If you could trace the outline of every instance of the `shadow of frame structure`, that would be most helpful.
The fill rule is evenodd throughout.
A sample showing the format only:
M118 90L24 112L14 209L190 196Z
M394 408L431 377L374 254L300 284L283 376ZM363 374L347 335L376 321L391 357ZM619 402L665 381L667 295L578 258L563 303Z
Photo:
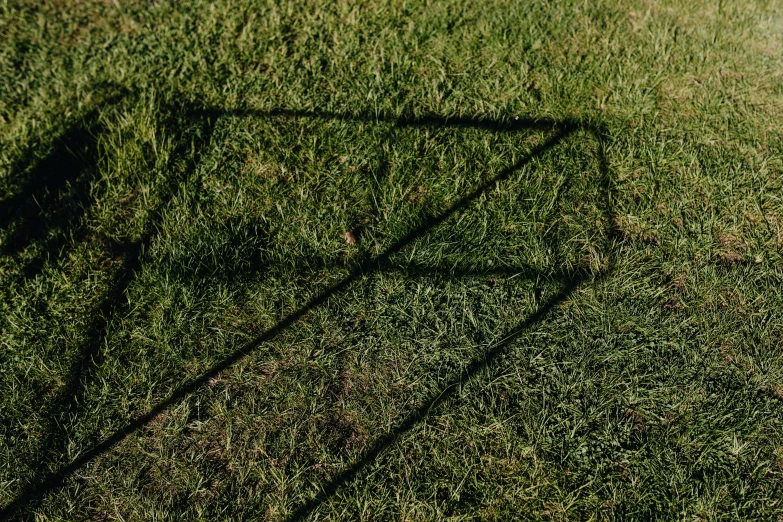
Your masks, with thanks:
M584 283L603 277L612 269L611 252L613 213L613 180L605 157L606 131L600 126L576 120L519 119L497 120L433 115L397 118L282 109L266 111L185 106L165 109L167 112L183 114L200 128L198 150L204 150L218 121L225 117L280 120L307 119L324 121L383 122L395 129L418 128L456 128L479 129L496 133L511 133L535 130L544 132L546 137L513 163L461 196L443 211L424 217L420 223L400 236L381 252L364 254L350 269L343 279L319 292L302 306L282 318L273 326L242 345L204 372L181 385L155 406L81 453L68 464L24 487L12 502L0 509L0 519L11 519L36 506L47 495L62 487L71 475L174 406L295 324L311 311L344 292L362 277L375 272L394 269L394 256L415 242L466 209L521 169L576 134L591 135L594 139L598 178L592 181L599 189L603 226L603 248L609 262L598 272L585 267L558 274L559 289L523 320L507 330L500 339L485 347L482 354L463 365L461 371L387 432L369 442L361 457L336 474L307 501L295 507L289 520L302 520L308 517L317 507L358 476L365 467L454 395L455 391L490 364L524 332L540 321ZM142 248L140 244L121 246L125 261L114 287L102 306L102 320L95 328L102 331L107 327L109 315L118 311L117 303L141 264ZM98 364L91 355L81 358L71 377L55 405L62 408L79 394L77 383L90 364ZM164 209L155 209L147 227L143 242L147 243L154 233L157 218ZM196 154L179 180L190 180L197 166L199 155ZM93 334L95 340L104 334Z

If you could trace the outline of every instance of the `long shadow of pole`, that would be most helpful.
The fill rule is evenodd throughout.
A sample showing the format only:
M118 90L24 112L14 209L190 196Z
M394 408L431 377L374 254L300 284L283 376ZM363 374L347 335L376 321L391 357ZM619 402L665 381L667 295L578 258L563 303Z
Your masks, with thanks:
M62 485L67 477L105 452L201 387L221 372L229 368L267 342L273 339L312 310L346 289L361 276L388 265L391 257L420 237L466 207L489 189L506 179L533 159L549 150L580 128L595 131L577 121L523 120L506 123L489 120L430 117L389 120L400 126L430 126L480 128L502 132L537 129L553 131L552 135L522 158L457 201L441 214L427 218L423 223L396 241L384 252L376 256L368 256L357 264L342 281L322 291L303 306L284 318L271 328L240 348L199 376L184 383L167 398L145 414L128 423L106 439L83 453L69 464L47 475L38 482L27 487L9 504L0 511L0 519L11 518ZM342 485L355 477L357 473L403 433L408 431L453 393L452 385L405 419L395 430L374 443L362 459L330 481L321 494L296 510L292 519L301 519ZM566 282L563 289L520 325L508 333L505 339L495 346L481 359L469 364L454 384L467 380L494 358L516 337L547 314L549 310L568 297L585 278L585 274L573 274ZM263 112L255 111L228 111L207 109L190 111L191 116L211 121L210 133L216 119L222 116L240 116L336 119L356 121L378 121L379 118L284 110ZM611 180L605 168L605 160L600 160L602 172L602 184L608 205ZM139 258L131 250L128 263L137 263ZM126 287L125 278L119 277L120 287ZM603 145L599 145L599 152L603 155ZM612 210L606 208L608 217Z

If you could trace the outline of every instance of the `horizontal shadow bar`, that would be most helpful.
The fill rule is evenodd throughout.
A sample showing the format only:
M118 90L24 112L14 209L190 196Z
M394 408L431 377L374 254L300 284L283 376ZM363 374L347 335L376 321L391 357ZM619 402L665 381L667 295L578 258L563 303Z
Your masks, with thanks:
M296 118L367 123L390 123L397 127L472 128L498 132L511 132L564 129L570 132L579 129L585 130L599 136L604 135L604 128L593 123L577 119L567 118L558 120L549 118L520 118L500 120L486 118L454 117L446 117L434 114L419 116L409 116L395 117L387 115L373 115L319 111L311 111L279 108L267 110L247 109L226 109L206 107L191 107L186 110L190 116L216 118L224 117L281 118L292 119Z

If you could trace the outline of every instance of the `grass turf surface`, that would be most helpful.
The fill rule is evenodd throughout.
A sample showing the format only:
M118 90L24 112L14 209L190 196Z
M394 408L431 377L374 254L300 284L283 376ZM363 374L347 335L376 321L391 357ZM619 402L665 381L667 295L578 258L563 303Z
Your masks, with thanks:
M777 3L573 2L454 2L437 3L201 3L6 2L0 6L0 226L0 416L0 505L6 518L71 519L605 519L775 519L783 516L783 272L783 137L783 11Z

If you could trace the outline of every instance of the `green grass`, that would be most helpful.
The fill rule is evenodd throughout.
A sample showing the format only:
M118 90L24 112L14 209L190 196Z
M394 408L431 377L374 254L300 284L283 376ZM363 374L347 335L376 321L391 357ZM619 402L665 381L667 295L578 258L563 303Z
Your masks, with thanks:
M4 518L44 520L418 520L597 519L782 520L783 513L783 7L774 1L694 2L649 1L417 2L109 2L1 2L0 7L0 284L0 504Z

